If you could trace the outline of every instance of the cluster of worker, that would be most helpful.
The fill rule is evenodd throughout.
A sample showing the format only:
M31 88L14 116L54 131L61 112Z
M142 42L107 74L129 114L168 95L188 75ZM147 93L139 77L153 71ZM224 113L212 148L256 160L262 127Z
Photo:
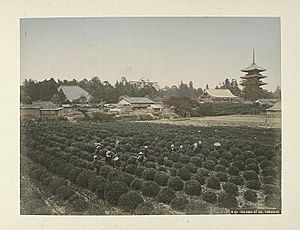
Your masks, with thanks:
M106 164L111 166L117 169L123 170L125 167L124 165L121 165L120 156L120 142L117 140L115 144L114 152L111 151L107 151L104 156ZM101 143L94 143L95 145L95 150L92 164L93 170L95 174L98 174L100 168L99 165L99 160L101 156L100 152L102 145ZM141 150L138 154L137 161L136 159L138 165L143 165L150 157L148 146L145 145L142 152ZM194 153L201 149L202 147L202 142L200 139L197 143L196 141L192 146L192 152ZM220 148L221 144L218 142L214 142L214 147L216 150ZM176 148L174 144L171 144L170 149L169 148L170 153L174 152ZM179 152L183 152L184 151L183 146L184 145L180 145L179 148Z

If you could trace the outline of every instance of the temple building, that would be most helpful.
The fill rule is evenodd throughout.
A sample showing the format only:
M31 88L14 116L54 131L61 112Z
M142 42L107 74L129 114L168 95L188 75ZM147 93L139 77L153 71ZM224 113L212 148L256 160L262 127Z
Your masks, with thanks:
M245 99L247 100L254 101L260 98L261 96L262 90L262 86L268 84L264 82L261 79L268 77L263 75L260 73L266 71L266 69L256 65L255 60L255 53L253 48L253 61L251 65L240 71L247 73L246 74L246 75L241 77L242 81L241 86L243 86L243 90L242 91Z

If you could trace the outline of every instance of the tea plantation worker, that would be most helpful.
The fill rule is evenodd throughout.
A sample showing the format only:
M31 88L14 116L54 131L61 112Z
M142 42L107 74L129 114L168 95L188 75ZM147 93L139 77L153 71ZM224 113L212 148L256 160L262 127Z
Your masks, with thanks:
M179 148L179 153L183 153L184 151L183 145L180 145Z
M169 154L170 154L175 151L175 147L174 144L171 144Z
M97 155L94 155L92 164L93 170L95 174L96 175L97 175L99 170L98 160L97 157L98 159Z
M119 144L120 142L118 139L115 144L115 151L116 153L119 152L120 148Z
M107 164L112 166L113 165L112 156L112 152L111 151L107 151L105 156L105 160Z
M197 150L198 148L198 143L194 143L193 146L193 152L194 154Z
M120 160L118 156L114 156L113 161L113 167L116 168L120 168Z
M214 148L215 150L219 150L221 145L219 142L215 142L214 144Z
M146 159L143 152L139 152L139 155L137 159L138 163L138 164L142 165L146 160Z
M94 155L100 156L101 144L102 143L94 143L95 147L95 150Z
M149 156L149 151L148 146L145 145L144 148L144 155L147 159Z

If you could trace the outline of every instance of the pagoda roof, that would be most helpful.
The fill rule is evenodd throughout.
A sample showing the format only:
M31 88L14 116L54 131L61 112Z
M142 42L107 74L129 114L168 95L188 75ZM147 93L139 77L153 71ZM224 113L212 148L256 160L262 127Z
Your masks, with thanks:
M255 78L253 77L264 78L268 77L260 74L247 74L247 75L241 77L242 79Z
M233 95L229 89L208 89L204 91L206 92L206 93L212 97L219 98L235 98L238 96Z
M257 71L262 72L268 70L264 68L257 65L253 62L251 65L241 70L243 72L249 72L255 70L259 70Z

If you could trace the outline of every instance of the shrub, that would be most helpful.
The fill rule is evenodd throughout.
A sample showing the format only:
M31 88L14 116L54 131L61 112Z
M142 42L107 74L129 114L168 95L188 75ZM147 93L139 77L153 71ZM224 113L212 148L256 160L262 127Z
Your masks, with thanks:
M156 164L153 162L147 161L149 162L147 162L143 165L147 168L154 168L155 169L156 168Z
M243 176L247 181L252 180L258 180L258 176L256 172L252 170L247 170L249 171L245 171L243 174Z
M200 173L204 176L209 176L210 171L204 168L200 168L199 170L198 168L198 173Z
M222 186L225 192L227 193L231 193L235 195L236 197L238 194L238 189L237 185L231 182L227 182L222 185Z
M140 190L141 189L143 184L143 180L138 178L136 178L131 182L130 187L136 190Z
M220 207L229 208L236 208L238 203L237 204L237 200L234 194L230 193L221 193L220 195L219 193L218 200L218 204Z
M249 190L249 189L245 191L244 194L244 198L249 201L253 202L257 202L257 193L255 191L251 190Z
M255 163L251 163L246 165L246 170L252 170L256 172L257 174L259 171L259 166Z
M179 154L175 152L172 152L169 156L168 158L174 162L177 162L179 158Z
M145 167L141 166L140 166L136 168L135 175L138 177L142 177L143 172L145 169Z
M195 164L197 167L201 167L202 165L203 159L197 156L193 156L190 161L191 161L191 163Z
M165 159L164 161L164 165L168 167L172 167L173 165L173 161L168 159Z
M192 163L188 163L186 166L187 169L192 173L196 173L197 171L197 167Z
M276 167L274 163L271 161L267 160L263 160L260 164L260 167L263 169L269 167L275 168Z
M143 194L144 195L150 197L155 197L158 193L160 190L160 189L159 185L155 182L151 181L146 181L148 182L144 182L142 186L141 190Z
M163 165L164 163L164 157L162 156L158 156L157 158L156 156L155 162L160 165Z
M270 166L263 168L262 171L262 175L266 177L267 176L271 176L275 178L276 176L276 170L272 167L268 167Z
M186 206L189 202L187 198L184 196L178 196L180 197L175 197L170 203L171 207L176 210L180 211L184 211L184 210Z
M151 168L147 168L143 171L142 176L145 180L154 181L155 176L157 172L156 171L155 169Z
M228 172L231 176L232 175L238 176L240 174L240 170L236 167L235 166L231 166L228 170Z
M104 197L106 201L112 204L117 204L120 197L122 195L128 192L128 189L125 183L121 182L113 182L107 186L104 192Z
M164 186L167 184L169 177L166 173L160 172L156 174L154 179L159 185Z
M190 180L186 182L185 183L184 190L186 194L195 196L199 196L201 193L201 185L198 181L194 180Z
M34 169L30 174L31 177L35 180L40 181L40 179L42 176L46 171L47 170L43 169L37 168L38 169Z
M170 170L169 168L170 174L170 176L174 176L173 177L177 176L177 170L173 168L171 168Z
M281 200L280 196L272 195L267 195L265 198L265 204L269 207L271 207L279 209L281 208Z
M256 158L250 158L245 161L245 165L248 165L253 163L257 163L256 160Z
M107 178L108 174L113 170L112 167L108 166L102 166L101 168L100 166L99 175L100 175L104 177L105 178Z
M56 191L55 194L60 198L64 200L66 200L70 198L74 193L74 192L71 187L67 185L62 185L64 186L60 186Z
M105 190L108 185L109 184L105 181L101 181L103 182L97 184L96 187L96 193L97 197L103 199L104 197Z
M256 161L261 163L262 162L267 158L264 156L257 156L256 159Z
M197 181L202 185L204 185L206 181L206 178L208 178L201 173L198 172L191 177L191 178Z
M268 177L263 177L262 179L263 183L268 184L274 184L275 183L275 179L271 176L266 176Z
M250 180L246 183L246 187L251 189L258 190L261 188L261 185L259 181L255 180Z
M190 157L186 155L181 155L178 160L178 162L180 162L184 164L188 164L190 161Z
M135 174L137 167L137 166L133 164L130 164L126 166L124 171L131 174Z
M76 199L72 202L72 208L77 212L81 212L88 208L88 203L82 198L80 197Z
M237 185L243 185L245 183L245 179L241 176L231 176L229 180L231 182Z
M216 189L220 189L220 181L218 177L214 176L211 176L207 178L207 187L209 188Z
M218 164L214 167L214 171L219 172L226 172L226 167L225 166L221 164Z
M131 156L127 159L126 163L129 164L135 164L137 160L137 157L133 156Z
M152 203L150 202L143 202L139 204L136 208L135 214L136 213L138 215L149 215L153 214L154 210L154 207Z
M175 191L179 191L183 190L184 184L183 180L179 177L177 176L175 177L171 177L168 182L168 187L174 190Z
M124 194L120 196L118 203L118 206L124 210L127 211L133 211L137 206L143 202L144 202L143 198L136 192L132 191L129 192Z
M183 164L179 162L175 162L172 166L173 168L178 169L182 168L184 165Z
M245 164L241 161L237 160L239 161L235 161L232 165L232 166L236 167L241 171L245 170Z
M278 195L280 194L280 190L275 186L270 184L266 184L262 186L262 189L265 193L269 195L274 194Z
M64 185L66 185L66 181L62 179L59 179L53 178L51 182L48 187L49 192L55 194L55 191L60 187Z
M220 158L218 162L218 164L221 164L225 166L226 167L230 167L230 162L227 160L223 158Z
M168 168L164 166L159 166L158 171L164 172L168 172Z
M202 163L204 164L202 164L205 169L212 170L216 164L215 163L215 162L211 160L207 160Z
M157 200L160 202L162 202L168 204L176 197L175 193L170 189L168 188L164 188L162 189L161 189L157 196Z
M217 195L212 191L207 191L203 194L202 198L203 200L209 203L215 204L217 201Z
M216 175L219 179L221 182L227 182L228 181L228 177L227 173L223 172L217 172Z
M224 152L223 154L222 152L222 158L227 159L225 160L231 161L233 159L233 155L232 154L228 152Z
M188 169L184 167L184 168L179 169L178 172L178 176L185 181L190 180L192 174L191 173Z
M82 169L77 168L73 168L73 170L72 168L68 174L67 173L67 178L74 183L75 182L78 175L80 174L81 170Z

